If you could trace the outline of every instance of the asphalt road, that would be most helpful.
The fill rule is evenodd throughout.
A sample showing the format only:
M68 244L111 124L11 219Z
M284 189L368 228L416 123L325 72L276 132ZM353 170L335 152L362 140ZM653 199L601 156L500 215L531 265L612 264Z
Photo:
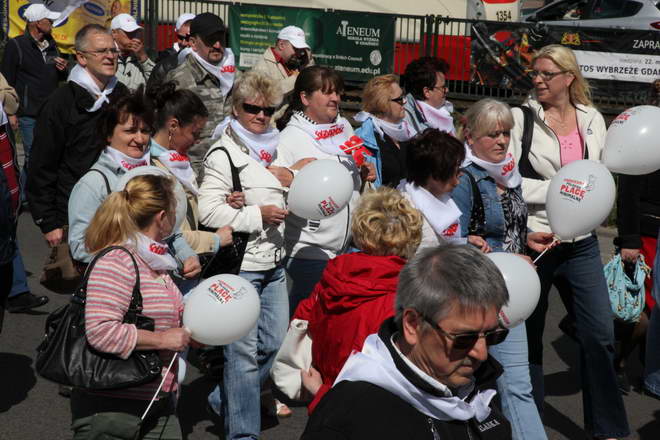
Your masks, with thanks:
M33 224L29 214L24 214L20 220L19 236L22 253L29 275L29 283L33 293L50 297L49 304L28 314L7 314L0 340L0 440L31 440L42 439L55 440L71 438L69 427L70 422L69 401L57 394L57 386L37 376L33 367L35 348L41 340L46 315L68 301L68 295L49 292L38 283L40 269L48 251L39 231ZM545 338L546 374L546 388L547 394L545 416L546 427L550 439L585 439L583 430L582 403L577 370L577 346L559 331L556 324L565 315L557 294L553 294L551 299ZM182 390L180 417L185 439L192 440L222 438L221 429L213 423L205 410L206 395L215 385L199 373L196 368L191 367ZM660 402L633 391L624 398L633 434L628 438L648 440L660 440ZM281 420L279 425L264 430L262 438L268 440L297 439L304 428L307 416L305 408L294 408L294 416ZM629 374L634 385L640 381L641 367L634 352L629 365ZM611 233L600 231L602 254L607 258L611 253Z

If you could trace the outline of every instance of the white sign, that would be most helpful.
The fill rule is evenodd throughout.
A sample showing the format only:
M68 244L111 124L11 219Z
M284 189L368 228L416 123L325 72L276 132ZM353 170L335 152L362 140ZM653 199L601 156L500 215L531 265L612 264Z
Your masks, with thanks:
M651 83L660 77L660 55L618 53L590 51L574 50L583 75L587 78L607 80L626 81Z

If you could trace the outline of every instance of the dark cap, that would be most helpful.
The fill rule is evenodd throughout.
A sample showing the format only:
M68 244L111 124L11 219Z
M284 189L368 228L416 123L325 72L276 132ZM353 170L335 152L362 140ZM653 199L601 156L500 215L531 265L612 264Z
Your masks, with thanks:
M222 19L218 16L212 13L200 13L191 21L190 28L190 36L199 35L203 37L219 32L225 32L226 28Z

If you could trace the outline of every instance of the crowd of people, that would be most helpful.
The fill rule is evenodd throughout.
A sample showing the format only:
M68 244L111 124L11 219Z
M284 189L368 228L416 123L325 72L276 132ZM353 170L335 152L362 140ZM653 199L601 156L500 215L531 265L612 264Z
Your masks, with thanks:
M490 98L475 102L459 121L447 96L448 63L428 56L410 62L402 78L390 74L373 77L364 87L357 129L339 112L344 85L340 72L316 64L302 29L287 25L251 71L238 72L233 52L225 46L226 28L221 18L211 13L182 14L175 26L177 43L154 61L145 52L140 25L129 14L117 14L108 27L85 25L75 37L75 62L62 58L50 33L56 14L36 3L25 10L26 32L6 43L0 79L0 312L0 331L5 308L13 314L44 305L49 298L30 293L15 231L19 213L28 209L52 251L40 280L88 278L85 320L87 341L95 350L127 359L134 351L157 350L165 367L177 352L212 350L196 343L182 323L185 295L198 284L207 258L243 236L248 237L239 273L255 287L262 305L257 323L242 339L222 347L221 377L208 398L208 409L222 418L226 439L259 439L261 430L262 390L272 386L268 376L293 319L307 321L312 367L299 370L310 416L303 439L422 438L544 439L543 336L551 286L557 287L568 314L561 327L578 342L585 432L594 439L620 439L631 433L621 393L629 391L624 362L647 332L645 390L660 399L660 314L649 281L647 308L640 323L617 330L622 347L615 351L615 328L595 232L558 244L549 225L545 205L550 180L564 165L582 159L599 160L606 132L605 120L590 100L590 89L571 50L558 44L544 47L533 56L531 76L535 87L520 108ZM183 438L176 413L183 359L165 375L161 389L157 381L111 391L61 388L70 398L74 438L179 438ZM642 177L620 176L617 244L624 260L633 265L643 254L650 265L655 259L660 210L653 186L658 172ZM335 160L349 172L353 185L349 202L337 215L319 220L302 218L287 209L287 192L299 171L314 160ZM547 250L537 267L542 298L525 323L507 329L497 317L510 298L502 275L486 253L511 252L528 261ZM142 293L144 314L155 321L151 331L124 321L136 284ZM19 173L13 133L20 133L26 162ZM157 401L140 425L126 415L140 416L152 398ZM292 412L277 400L276 413L283 417ZM177 193L185 194L185 210L177 209ZM94 258L110 245L121 247Z

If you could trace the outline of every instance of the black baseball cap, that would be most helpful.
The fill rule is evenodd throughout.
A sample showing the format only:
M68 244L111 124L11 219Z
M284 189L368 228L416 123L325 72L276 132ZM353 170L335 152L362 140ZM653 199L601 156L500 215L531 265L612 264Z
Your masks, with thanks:
M190 36L198 35L203 37L220 32L226 32L226 28L222 19L218 16L212 13L200 13L191 21L190 28Z

